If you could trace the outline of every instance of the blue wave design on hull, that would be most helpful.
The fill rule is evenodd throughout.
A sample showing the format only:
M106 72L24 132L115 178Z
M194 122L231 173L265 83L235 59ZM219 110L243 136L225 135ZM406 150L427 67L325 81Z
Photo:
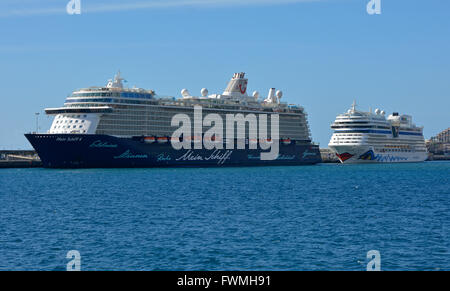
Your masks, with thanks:
M409 159L405 157L404 157L388 155L383 156L380 154L376 156L376 160L380 162L393 162L406 161Z
M407 161L408 159L409 158L398 156L396 156L388 154L389 155L376 154L372 151L374 150L369 150L360 156L359 159L364 160L368 160L380 162L394 162Z

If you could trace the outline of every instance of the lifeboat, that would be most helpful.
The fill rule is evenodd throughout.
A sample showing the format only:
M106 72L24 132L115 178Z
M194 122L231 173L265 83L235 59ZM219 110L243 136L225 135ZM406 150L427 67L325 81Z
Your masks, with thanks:
M167 143L169 140L169 138L167 137L158 137L157 140L158 143Z
M193 136L191 140L195 143L201 143L202 141L202 137L198 136Z
M202 138L206 141L211 142L221 142L222 138L221 140L221 137L217 137L214 135L209 138L207 137Z
M285 139L281 139L281 143L285 145L287 145L291 144L291 139L287 138Z
M270 139L261 139L260 142L261 144L265 143L263 144L271 144L273 142L272 139L268 138Z
M252 144L258 144L258 140L256 139L249 139L249 143Z
M150 144L155 142L156 140L157 139L153 136L148 136L150 137L144 137L144 142Z

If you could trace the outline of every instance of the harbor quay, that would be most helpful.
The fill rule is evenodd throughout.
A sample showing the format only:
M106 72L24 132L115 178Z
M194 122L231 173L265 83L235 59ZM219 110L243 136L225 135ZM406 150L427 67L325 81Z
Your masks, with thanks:
M42 166L40 159L36 152L33 150L0 150L0 168L33 168Z

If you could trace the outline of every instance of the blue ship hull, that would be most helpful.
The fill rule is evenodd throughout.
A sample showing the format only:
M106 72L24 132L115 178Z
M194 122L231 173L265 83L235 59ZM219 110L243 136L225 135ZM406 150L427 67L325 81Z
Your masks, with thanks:
M178 167L212 167L235 166L264 166L309 165L321 162L319 147L310 143L292 141L289 145L279 143L279 157L275 160L265 161L260 159L261 152L267 152L258 148L254 150L250 149L219 150L195 149L189 150L183 149L175 151L170 142L160 144L156 142L151 144L145 143L143 137L122 138L106 135L56 134L25 134L26 137L40 156L44 167L51 168L115 168Z

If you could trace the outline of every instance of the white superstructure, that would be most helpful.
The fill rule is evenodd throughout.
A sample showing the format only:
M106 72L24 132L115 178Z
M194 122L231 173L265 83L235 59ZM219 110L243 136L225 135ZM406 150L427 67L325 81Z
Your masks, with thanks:
M422 162L426 159L428 155L423 134L423 127L419 127L413 124L411 115L400 115L395 112L387 117L384 111L376 109L374 113L370 112L357 111L355 101L350 109L346 113L338 115L331 127L334 131L328 147L334 151L339 159L343 163L361 163L402 162Z
M175 129L171 124L172 117L179 113L189 115L193 121L194 106L201 106L205 114L214 113L219 115L225 120L227 114L279 114L279 126L280 138L294 140L299 144L311 144L311 135L307 119L307 114L302 106L280 102L284 93L272 87L266 99L261 100L259 92L255 91L250 97L247 93L248 80L243 73L235 73L222 94L210 94L206 88L201 89L201 96L192 96L187 89L182 89L180 98L156 95L155 91L138 88L127 88L123 86L123 79L119 72L113 79L108 81L107 85L102 87L90 87L74 91L67 99L63 107L53 108L47 108L46 113L55 117L48 134L93 134L110 135L124 137L146 136L159 137L170 137ZM271 118L267 118L268 128L270 127ZM209 127L204 125L202 128L205 132ZM246 128L247 133L250 128Z

